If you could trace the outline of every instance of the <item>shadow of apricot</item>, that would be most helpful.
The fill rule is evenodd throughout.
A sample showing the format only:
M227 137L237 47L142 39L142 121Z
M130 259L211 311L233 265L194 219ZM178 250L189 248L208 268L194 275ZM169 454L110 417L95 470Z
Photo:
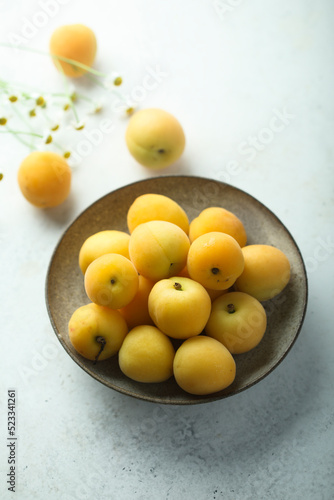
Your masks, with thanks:
M195 173L191 162L186 156L182 156L182 157L169 167L168 167L162 171L162 175L194 175Z
M68 225L72 221L76 214L76 209L77 205L75 196L72 191L67 199L61 204L55 207L46 208L42 210L38 208L38 212L41 218L47 219L47 221L56 227L60 227Z
M138 162L138 167L145 178L149 178L169 176L178 175L195 175L194 169L192 167L191 161L186 158L182 156L182 157L172 164L164 168L158 169L154 169L140 165Z

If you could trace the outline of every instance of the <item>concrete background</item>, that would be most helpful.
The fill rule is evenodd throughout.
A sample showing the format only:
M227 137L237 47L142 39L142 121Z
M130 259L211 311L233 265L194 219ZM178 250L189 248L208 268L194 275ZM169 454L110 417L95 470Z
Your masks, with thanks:
M89 2L76 0L0 1L1 43L12 43L16 48L0 47L1 80L22 85L34 96L43 95L49 99L48 117L41 116L33 123L45 135L51 123L72 121L56 112L57 105L48 92L64 92L62 79L47 56L23 49L47 50L52 31L61 24L84 23L93 29L99 42L95 68L113 77L119 72L125 81L120 90L137 108L160 107L176 115L182 124L188 140L184 155L175 165L158 173L143 168L130 157L123 139L127 122L120 98L86 79L74 83L76 90L104 106L100 114L89 115L90 105L77 102L79 117L87 123L83 133L64 128L54 136L62 149L72 148L76 162L73 166L73 184L70 198L58 208L42 211L28 204L19 191L16 179L18 166L30 149L10 135L0 134L0 204L1 300L0 329L1 349L0 484L1 498L12 498L7 486L7 389L15 388L17 397L16 499L49 499L176 500L181 499L268 500L330 500L334 496L333 465L333 396L334 358L332 317L333 299L333 127L334 123L333 84L333 2L243 0L207 1L99 0ZM91 378L74 363L56 339L47 314L44 293L45 277L52 252L63 232L79 213L102 195L131 182L153 176L174 174L200 175L223 181L249 192L277 214L295 238L305 260L309 282L309 303L305 322L296 344L281 365L260 383L235 397L209 404L187 407L160 406L130 398L106 388ZM24 126L2 91L0 112L17 131ZM42 139L34 138L34 147L43 148Z

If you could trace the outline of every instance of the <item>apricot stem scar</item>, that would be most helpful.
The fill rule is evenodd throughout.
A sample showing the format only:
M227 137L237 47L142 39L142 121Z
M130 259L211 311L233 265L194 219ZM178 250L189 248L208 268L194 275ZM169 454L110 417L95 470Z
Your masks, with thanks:
M101 336L97 336L96 339L97 342L101 344L100 350L96 356L93 364L95 365L97 363L98 359L104 348L106 344L106 340Z
M217 274L219 273L219 269L217 268L213 268L212 267L211 272L216 275Z
M164 149L160 149L159 148L158 153L162 154L166 152L165 151Z
M115 279L111 279L110 283L111 281L111 284L115 284Z
M227 307L227 311L230 315L231 314L235 312L235 309L234 304L230 303L232 304L228 304Z

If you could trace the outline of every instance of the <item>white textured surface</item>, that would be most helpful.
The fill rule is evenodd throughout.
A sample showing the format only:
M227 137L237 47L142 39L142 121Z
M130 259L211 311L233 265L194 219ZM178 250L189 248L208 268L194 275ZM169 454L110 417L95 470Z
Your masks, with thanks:
M334 376L333 307L333 129L334 123L333 2L297 0L210 1L98 0L94 2L54 0L56 6L42 27L36 29L22 45L47 50L49 36L57 25L81 22L93 28L100 44L96 66L103 71L120 71L124 78L124 91L143 97L140 107L156 106L171 111L182 121L187 137L187 147L182 160L162 174L196 174L226 181L249 192L273 210L293 234L303 254L309 273L309 306L300 338L281 365L261 383L233 398L214 403L190 407L163 407L125 397L97 383L75 365L56 340L46 312L44 293L46 271L53 249L64 230L81 211L103 194L128 183L156 174L137 165L127 152L124 141L126 120L105 111L104 118L112 119L116 127L74 171L72 196L63 206L44 212L33 208L22 197L16 184L16 171L27 150L11 137L0 135L0 170L5 175L0 184L1 334L0 498L16 496L6 491L7 458L6 441L7 412L6 405L7 389L15 387L18 395L18 458L16 499L52 499L175 500L182 499L267 500L331 500L334 496L333 380ZM62 84L49 59L29 53L0 48L1 77L47 88ZM36 23L43 1L0 0L1 41L7 42L23 32L28 21ZM163 74L153 90L143 88L147 72L158 67ZM276 113L289 115L274 134L262 129L277 126ZM249 151L248 141L253 136L262 138L261 149ZM96 93L91 87L80 84L86 93Z

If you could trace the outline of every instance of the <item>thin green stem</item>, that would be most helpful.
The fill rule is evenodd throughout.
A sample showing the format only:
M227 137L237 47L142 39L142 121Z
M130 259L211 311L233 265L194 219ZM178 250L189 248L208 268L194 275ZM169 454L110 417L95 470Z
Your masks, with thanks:
M13 105L12 108L16 114L21 120L28 128L31 132L33 132L33 128L29 122L22 114L19 110L16 105ZM33 136L31 136L30 149L32 150L34 146L33 141Z
M9 86L20 89L25 89L25 87L30 87L33 91L37 92L41 95L46 95L48 94L53 97L60 97L67 98L70 102L72 100L68 93L62 92L56 92L44 91L46 92L41 91L35 87L30 86L12 82L9 83L2 80L0 80L0 92L1 88L7 95L10 95ZM94 104L94 100L85 95L80 93L75 94L81 99ZM22 95L24 95L27 99L36 101L34 97L26 93ZM71 102L68 103L71 105Z
M111 92L115 95L117 96L127 104L129 104L129 103L123 95L118 91L114 89L111 89Z
M50 95L52 95L54 97L68 97L68 94L66 93L60 93L56 92L58 93L50 93Z
M21 143L26 146L30 149L30 144L25 141L17 135L15 134L14 133L15 138Z
M105 85L103 84L96 78L92 75L88 75L86 76L99 86L101 87L106 91L110 93L110 92L112 93L121 99L124 103L129 104L129 103L125 97L118 91L115 89L106 89Z
M91 74L87 74L87 77L91 80L96 84L105 90L106 90L104 84L99 81L96 77Z
M71 100L71 107L73 111L73 113L78 124L80 122L76 109L76 108Z
M12 88L13 87L17 89L21 89L25 90L28 88L29 88L34 91L39 92L41 92L37 88L27 84L23 84L16 82L7 82L3 80L0 80L0 87L1 87L8 93L9 93L8 88ZM30 97L29 95L25 93L26 96Z
M8 127L5 128L8 130L0 130L0 133L9 133L13 134L16 138L18 140L25 145L29 147L30 147L29 143L28 143L21 138L20 135L28 135L40 138L43 138L43 136L39 134L33 132L17 131L13 130ZM52 144L59 150L64 152L64 148L57 142L56 141L52 141Z
M28 135L36 137L43 138L43 135L32 132L22 131L15 131L7 127L7 130L0 130L0 133L11 133L14 135Z
M3 80L0 80L0 90L2 87L4 91L9 95L10 95L9 89L14 88L26 90L28 88L32 91L33 91L41 95L49 95L53 97L67 97L69 96L65 93L57 92L46 91L42 91L36 87L30 85L18 83L19 82L7 82ZM35 97L31 96L25 92L21 92L26 98L35 100Z
M13 104L12 109L14 112L22 121L30 130L32 130L32 126L31 125L22 114L18 109L16 105L14 105Z
M51 128L51 126L55 125L55 124L50 117L45 109L46 108L41 107L41 113L49 129ZM58 126L59 128L59 123Z
M66 94L67 97L77 123L80 121L77 113L76 108L70 94L68 86L68 82L63 70L63 69L60 63L56 60L55 62L57 67L58 67L59 72L61 73L64 85Z
M82 94L78 93L76 93L77 97L81 99L91 103L94 104L94 100Z
M92 68L91 67L79 62L65 57L52 54L36 49L26 47L16 46L8 43L0 42L0 46L4 47L17 49L20 50L27 51L50 57L56 60L65 62L84 70L97 76L106 77L107 75Z
M59 145L59 143L54 141L52 142L55 147L62 152L64 151L64 148Z
M40 137L43 137L39 135L27 132L25 132L15 131L6 126L7 130L1 131L0 132L1 133L9 133L13 134L16 139L20 142L26 146L30 148L30 144L23 140L19 135L19 134L32 135Z

